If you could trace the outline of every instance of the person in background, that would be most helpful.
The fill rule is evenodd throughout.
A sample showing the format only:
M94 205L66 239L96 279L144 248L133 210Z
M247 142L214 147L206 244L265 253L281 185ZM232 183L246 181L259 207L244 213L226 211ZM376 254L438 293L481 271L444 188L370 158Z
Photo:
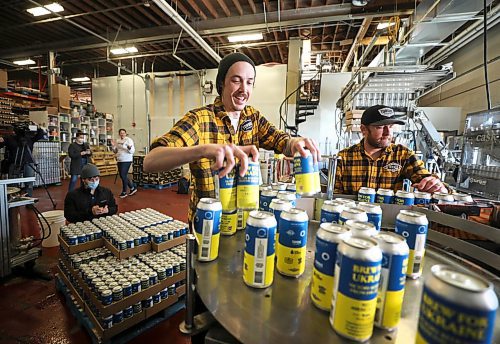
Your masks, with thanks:
M79 130L76 134L74 142L69 145L68 150L68 155L71 159L70 168L70 174L71 176L68 191L69 192L73 190L81 173L83 167L89 163L89 159L92 154L89 144L86 142L84 142L84 133Z
M134 141L129 137L128 137L125 129L120 129L119 134L120 138L116 141L112 140L112 150L116 153L116 157L118 164L118 169L120 177L122 181L122 191L119 197L123 198L134 195L137 191L137 187L128 179L128 172L132 163L133 159L133 155L135 151ZM127 186L129 188L129 192L127 195Z
M11 179L25 177L35 177L36 162L33 159L33 151L34 143L44 138L47 133L33 122L23 122L13 125L14 135L7 135L0 138L0 148L6 147L6 151L8 168L8 177ZM29 197L33 197L33 182L25 183L26 193Z
M189 162L195 189L190 198L189 221L192 222L198 200L203 197L215 197L213 171L219 171L219 176L223 176L233 169L239 159L239 175L244 175L248 167L249 155L255 163L259 158L258 147L291 156L296 152L306 157L305 147L311 151L314 161L319 161L320 154L317 143L311 139L300 137L292 138L286 132L279 130L256 109L247 105L253 90L256 76L255 65L249 57L240 53L231 53L223 58L220 62L216 79L216 87L219 95L212 104L190 111L181 119L174 126L169 132L152 142L151 151L145 156L143 168L145 172L153 172L169 170Z
M87 164L82 168L81 175L81 186L73 191L67 193L64 204L64 215L67 221L72 223L84 221L99 217L113 215L117 213L118 208L111 190L99 185L100 177L100 173L97 167L92 164Z
M402 145L392 143L393 133L393 126L397 124L404 125L404 121L398 118L392 108L381 105L376 105L365 110L362 115L361 122L361 129L363 136L361 142L339 152L340 159L336 171L335 192L342 194L356 194L361 187L382 188L396 191L402 189L404 179L410 179L414 187L420 191L432 193L437 192L448 192L445 186L438 177L433 175L424 167L424 163L416 157L414 152Z

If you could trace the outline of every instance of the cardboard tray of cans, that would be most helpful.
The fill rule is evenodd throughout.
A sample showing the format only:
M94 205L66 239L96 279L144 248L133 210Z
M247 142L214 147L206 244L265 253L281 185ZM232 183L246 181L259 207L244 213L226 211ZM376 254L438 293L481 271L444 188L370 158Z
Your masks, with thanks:
M70 283L68 278L61 269L57 267L60 276L69 289L72 295L88 317L94 326L95 333L103 340L107 340L126 330L135 325L136 325L178 302L180 296L182 296L185 292L185 285L179 288L175 295L170 296L166 299L152 306L152 307L143 309L140 313L135 313L130 318L125 318L119 323L114 325L108 329L103 328L102 324L98 320L91 308L88 304L84 302L71 283Z
M153 251L157 252L161 252L174 247L182 244L185 243L186 239L186 235L182 235L182 236L157 244L158 243L152 242L151 244Z
M70 263L66 259L61 257L61 261L65 266L72 276L78 283L88 297L89 301L97 308L102 316L107 316L112 315L123 309L158 293L169 286L186 278L186 271L182 271L174 275L163 280L159 280L156 284L129 296L125 297L121 300L112 302L110 305L104 306L102 303L89 288L78 272L74 270ZM182 294L185 294L185 287L180 291L184 290Z
M101 247L104 245L103 238L101 238L83 243L82 244L70 245L65 241L61 235L58 236L60 245L68 254L73 254L78 253L89 250L99 247Z
M136 247L123 250L120 250L117 248L110 242L106 239L104 239L104 244L107 249L111 251L114 255L120 259L123 259L143 253L150 251L151 251L151 243L148 243L140 245Z

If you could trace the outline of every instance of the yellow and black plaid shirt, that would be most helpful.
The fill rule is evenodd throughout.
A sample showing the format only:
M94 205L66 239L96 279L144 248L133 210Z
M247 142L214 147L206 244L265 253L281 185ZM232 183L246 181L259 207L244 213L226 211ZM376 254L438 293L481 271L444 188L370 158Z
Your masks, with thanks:
M364 151L363 140L360 143L343 150L338 155L343 159L339 160L336 173L335 192L343 194L356 194L361 187L370 187L376 189L380 188L391 189L395 191L402 189L403 179L409 179L414 183L418 183L425 177L433 175L427 170L426 170L422 161L417 159L414 152L402 145L391 144L385 150L378 159L374 160Z
M279 130L254 108L246 105L241 113L238 126L238 130L236 133L224 108L221 99L217 97L214 103L207 106L190 111L183 118L179 120L169 132L153 141L152 149L159 146L184 147L205 144L227 144L231 143L241 146L254 145L258 148L273 150L277 153L283 153L290 136L286 133ZM191 221L199 199L205 197L215 197L213 172L211 168L212 161L206 158L189 163L195 190L191 197L188 219Z

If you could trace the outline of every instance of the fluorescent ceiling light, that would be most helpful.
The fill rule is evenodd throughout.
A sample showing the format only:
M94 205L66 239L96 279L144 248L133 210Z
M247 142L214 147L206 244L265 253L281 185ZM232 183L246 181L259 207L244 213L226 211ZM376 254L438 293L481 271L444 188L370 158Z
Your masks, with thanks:
M395 25L395 22L380 22L377 26L377 30L381 30Z
M85 82L90 81L90 78L86 76L84 77L80 77L72 78L71 80L74 82Z
M115 55L120 55L132 53L137 53L138 51L138 50L135 46L131 46L129 47L121 48L121 47L110 49L111 53Z
M352 5L355 6L359 7L366 6L370 0L352 0Z
M255 33L251 34L235 35L229 36L227 37L229 41L229 42L233 43L238 42L243 42L250 41L261 40L264 38L263 37L262 33Z
M64 8L59 4L54 2L54 3L49 4L42 7L36 7L28 9L27 8L27 12L28 12L34 16L40 16L50 14L51 12L55 12L55 13L64 11Z
M28 65L32 65L37 63L36 62L32 60L30 58L23 60L19 60L13 61L14 64L22 66Z

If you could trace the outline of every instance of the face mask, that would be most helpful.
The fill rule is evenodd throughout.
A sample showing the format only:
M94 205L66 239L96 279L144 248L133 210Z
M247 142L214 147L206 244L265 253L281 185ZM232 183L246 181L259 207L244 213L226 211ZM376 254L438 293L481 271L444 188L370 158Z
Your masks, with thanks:
M97 181L91 181L86 184L88 188L94 190L98 187L99 183L99 180L95 180Z

